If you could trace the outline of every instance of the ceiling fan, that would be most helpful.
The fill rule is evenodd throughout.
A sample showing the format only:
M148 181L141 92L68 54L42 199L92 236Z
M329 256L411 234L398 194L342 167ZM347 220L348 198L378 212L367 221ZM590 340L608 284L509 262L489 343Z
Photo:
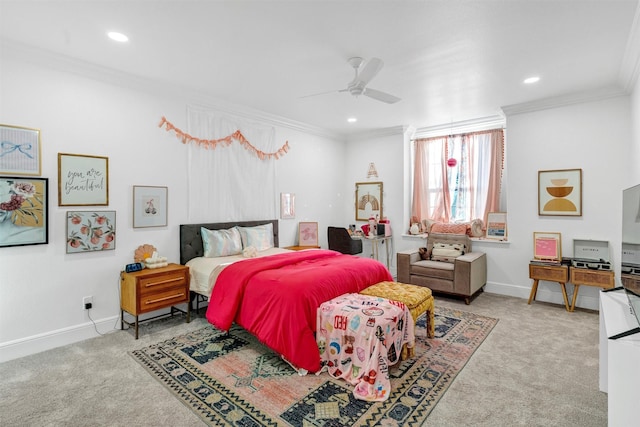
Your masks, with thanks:
M348 83L347 88L325 92L305 96L302 98L337 92L348 92L354 96L364 95L373 99L390 104L400 101L402 99L393 95L374 89L367 87L368 83L375 77L382 68L385 62L378 58L372 58L365 64L363 69L359 71L364 61L362 57L352 57L347 61L354 69L355 75L352 81Z

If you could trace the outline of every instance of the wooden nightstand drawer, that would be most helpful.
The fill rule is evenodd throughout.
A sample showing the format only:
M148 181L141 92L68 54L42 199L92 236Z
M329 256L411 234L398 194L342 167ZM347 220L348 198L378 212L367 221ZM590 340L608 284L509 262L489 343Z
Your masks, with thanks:
M141 296L139 302L139 312L142 313L155 310L166 307L169 305L173 305L188 302L188 292L183 289L170 289L163 292L158 292L151 294Z
M533 279L565 283L568 281L568 268L565 266L552 266L534 265L530 264L529 267L530 274L530 278Z
M167 290L176 289L178 290L187 288L187 281L184 272L180 271L172 272L156 277L140 278L139 285L141 295L154 294L159 292L163 292Z

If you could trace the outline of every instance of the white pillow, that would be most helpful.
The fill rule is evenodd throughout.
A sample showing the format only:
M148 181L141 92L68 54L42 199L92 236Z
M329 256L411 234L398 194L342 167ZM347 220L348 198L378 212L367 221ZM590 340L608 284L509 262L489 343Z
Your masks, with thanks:
M237 227L240 233L243 249L251 246L255 247L257 251L262 251L274 247L273 232L273 223L269 223L263 225L251 227Z
M239 232L235 227L222 230L211 230L201 227L201 232L205 257L217 257L234 255L242 253L242 240Z
M432 248L431 260L436 261L440 261L453 263L457 257L463 255L466 249L466 245L459 243L439 243L435 242Z

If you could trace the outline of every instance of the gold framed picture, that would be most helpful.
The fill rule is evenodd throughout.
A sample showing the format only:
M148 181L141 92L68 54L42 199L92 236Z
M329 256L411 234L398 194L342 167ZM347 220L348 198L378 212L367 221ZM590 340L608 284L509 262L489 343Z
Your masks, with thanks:
M379 219L383 219L383 182L361 182L356 184L355 217L356 221L368 221L369 218L378 216Z
M58 153L58 206L108 206L108 193L109 187L108 164L108 157L62 153Z
M0 174L41 176L41 147L40 130L16 126L4 125L0 124Z
M561 233L553 232L534 232L534 259L546 261L555 261L560 262L562 258L561 251Z
M318 222L299 222L299 233L298 246L318 246Z
M538 214L542 216L544 215L565 216L582 216L582 169L566 169L564 170L547 170L538 172Z

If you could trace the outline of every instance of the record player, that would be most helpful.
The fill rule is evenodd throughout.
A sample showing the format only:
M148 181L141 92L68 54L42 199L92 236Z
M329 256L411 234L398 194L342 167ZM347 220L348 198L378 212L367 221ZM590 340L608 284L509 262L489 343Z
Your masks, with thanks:
M610 262L609 251L609 241L574 239L573 244L574 248L573 252L574 256L571 261L572 267L585 269L611 271L613 269Z
M622 242L622 249L621 273L624 274L640 275L640 244Z

